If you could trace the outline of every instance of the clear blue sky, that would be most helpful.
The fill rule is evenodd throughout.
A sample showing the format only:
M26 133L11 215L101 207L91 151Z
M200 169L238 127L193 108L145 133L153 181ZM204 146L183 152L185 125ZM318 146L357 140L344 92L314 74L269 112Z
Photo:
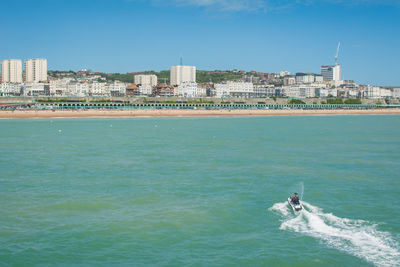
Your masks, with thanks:
M183 54L184 64L193 65L202 70L227 69L238 69L277 72L284 70L295 72L320 72L320 65L333 64L337 43L341 42L340 60L344 79L352 79L357 82L381 85L400 85L400 0L394 0L241 0L41 0L4 0L1 5L0 20L1 24L0 59L15 58L23 59L40 57L47 58L49 70L76 70L87 68L97 71L125 73L146 70L162 70L179 63L179 57Z

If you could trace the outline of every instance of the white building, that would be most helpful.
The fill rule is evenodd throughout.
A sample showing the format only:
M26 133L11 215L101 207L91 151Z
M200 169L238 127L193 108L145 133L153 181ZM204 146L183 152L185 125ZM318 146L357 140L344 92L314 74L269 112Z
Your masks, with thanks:
M335 88L318 88L316 91L316 96L321 98L336 97L337 97L338 93L337 95L338 90Z
M204 85L198 85L197 88L197 93L198 97L206 97L207 95L207 91L210 90L210 87L206 85L202 84Z
M380 90L380 94L381 98L392 98L393 96L392 90L391 90L387 88L381 88Z
M61 78L63 79L51 80L49 84L50 86L50 93L51 95L60 96L68 95L67 91L68 87L68 84L74 79L70 78Z
M140 95L145 95L149 96L152 95L153 87L151 84L143 84L139 86L139 91Z
M26 96L49 96L50 94L50 88L49 84L41 83L25 83L24 94Z
M135 75L134 77L134 81L136 85L145 85L156 86L157 84L157 76L155 75Z
M300 97L300 91L298 86L294 85L290 86L286 86L282 88L285 93L285 96L290 97L296 98Z
M361 91L358 89L348 89L347 93L347 97L350 98L360 98L361 96Z
M110 93L109 92L107 84L104 82L93 81L93 82L89 84L89 95L92 96L109 96Z
M333 66L321 66L321 74L323 77L323 81L340 81L341 79L341 66L339 65L335 65Z
M170 84L175 86L179 85L183 82L196 82L196 67L194 66L188 66L178 65L176 66L171 66L170 69Z
M233 93L245 93L243 94L249 93L253 93L254 91L254 87L253 83L245 82L239 82L229 81L225 83L214 84L214 85L216 92L216 97L227 97L231 95Z
M315 87L307 86L300 86L300 97L305 98L312 98L316 96L316 89Z
M296 82L296 84L311 83L313 83L315 81L315 77L314 74L308 73L296 73L296 78L295 76Z
M18 96L21 94L22 84L16 83L0 83L0 96Z
M66 93L65 95L70 96L83 97L87 96L89 91L88 86L89 85L85 82L83 82L71 81L71 82L67 84L67 88Z
M392 94L393 98L400 98L400 88L394 88L393 91L393 96Z
M276 88L272 85L254 85L254 96L257 97L261 98L264 97L271 97L276 96Z
M2 83L22 83L22 61L17 59L10 59L6 60L3 60L1 65L2 77Z
M288 97L301 98L311 98L316 96L317 87L309 85L305 85L301 84L302 85L296 85L288 86L284 87L284 91L286 96Z
M364 97L367 98L375 99L376 98L380 98L380 88L376 86L367 86L365 89L364 93Z
M29 60L25 60L25 82L29 83L40 82L46 82L47 80L47 60L45 59L27 59Z
M323 76L321 75L314 75L314 77L315 81L313 82L318 83L322 83L323 81Z
M290 74L290 72L288 71L281 71L279 74L280 78L281 77L289 76Z
M197 83L193 82L183 82L178 85L178 93L180 97L185 97L192 98L197 97L199 96L198 91L198 87Z
M115 81L115 82L108 85L108 91L109 91L111 96L124 96L126 93L126 87L127 87L125 83L117 81Z

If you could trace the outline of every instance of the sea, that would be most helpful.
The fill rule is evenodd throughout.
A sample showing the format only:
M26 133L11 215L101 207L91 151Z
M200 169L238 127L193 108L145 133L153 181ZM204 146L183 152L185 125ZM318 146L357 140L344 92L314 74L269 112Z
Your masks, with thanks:
M33 119L0 119L0 266L400 266L400 115L335 115L328 116L202 117L139 118ZM295 192L299 193L304 210L294 213L286 199Z

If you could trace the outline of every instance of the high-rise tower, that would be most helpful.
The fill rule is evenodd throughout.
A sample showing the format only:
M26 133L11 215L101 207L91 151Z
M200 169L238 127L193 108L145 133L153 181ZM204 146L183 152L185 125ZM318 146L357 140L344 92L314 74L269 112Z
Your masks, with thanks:
M9 59L7 60L3 60L1 65L2 75L2 82L5 83L22 83L22 61L17 59Z
M47 80L47 61L46 59L42 59L38 58L40 59L31 59L25 60L25 82L29 83L36 82L46 82Z

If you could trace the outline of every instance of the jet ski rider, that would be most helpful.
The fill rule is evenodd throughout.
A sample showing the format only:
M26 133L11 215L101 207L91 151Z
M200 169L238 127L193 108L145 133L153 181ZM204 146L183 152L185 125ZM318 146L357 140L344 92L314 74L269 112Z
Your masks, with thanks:
M291 201L295 204L299 204L299 198L297 193L294 193L293 197L292 195L291 197Z

